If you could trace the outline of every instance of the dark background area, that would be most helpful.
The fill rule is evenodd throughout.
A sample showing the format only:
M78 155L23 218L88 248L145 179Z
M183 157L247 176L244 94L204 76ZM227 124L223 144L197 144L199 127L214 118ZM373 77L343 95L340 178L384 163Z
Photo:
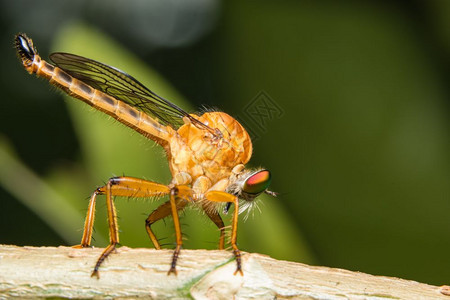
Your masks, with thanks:
M150 70L170 85L164 97L187 99L189 112L202 107L216 107L242 120L254 138L254 153L250 165L267 167L274 174L271 189L280 193L277 199L266 197L255 217L241 223L239 241L242 250L265 253L274 257L389 276L396 276L438 285L449 283L450 275L449 118L449 92L450 2L445 0L415 1L240 1L134 1L120 2L98 1L0 1L0 50L3 65L0 71L1 98L0 103L0 243L22 245L58 245L75 243L69 236L81 237L82 218L89 194L111 176L123 174L168 182L169 175L162 154L148 142L124 129L125 140L113 141L119 128L111 121L73 101L66 100L45 82L27 75L15 56L13 37L18 32L26 32L33 40L44 60L53 51L79 52L92 49L98 52L94 58L119 67L141 79L127 62L139 59L144 70ZM150 246L143 227L145 216L156 206L129 201L120 220L124 246ZM204 223L198 224L187 214L190 248L202 247L197 241L206 240L207 248L215 248L214 234L197 231ZM69 228L57 219L72 220L61 211L45 214L53 205L44 199L62 198L80 214ZM277 113L255 122L252 114L262 95ZM81 32L93 33L114 42L106 47L95 46L96 38L85 43ZM104 202L99 201L98 234L107 240L104 217ZM142 151L143 156L121 148L128 144L128 135ZM137 227L126 228L128 213L140 218ZM107 124L94 129L80 115ZM106 56L123 53L128 57L107 62ZM157 92L159 84L142 81ZM112 133L96 133L104 127L110 127ZM80 34L70 43L72 31ZM139 164L144 169L132 169Z

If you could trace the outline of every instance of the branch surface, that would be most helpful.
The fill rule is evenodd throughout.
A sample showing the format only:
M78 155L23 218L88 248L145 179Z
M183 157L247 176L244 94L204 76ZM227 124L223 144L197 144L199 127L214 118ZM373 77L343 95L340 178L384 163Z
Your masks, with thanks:
M172 298L185 299L359 299L441 299L450 300L447 287L438 287L402 279L371 275L339 269L311 266L299 263L276 260L264 255L252 253L243 253L243 266L244 276L233 275L236 267L232 254L226 251L194 250L182 250L177 266L178 276L167 275L172 254L172 250L136 249L121 247L100 267L100 279L91 278L90 274L102 249L98 248L78 249L67 247L23 247L0 245L0 299L4 297L21 297L46 298L50 297L93 298L136 298L161 299Z

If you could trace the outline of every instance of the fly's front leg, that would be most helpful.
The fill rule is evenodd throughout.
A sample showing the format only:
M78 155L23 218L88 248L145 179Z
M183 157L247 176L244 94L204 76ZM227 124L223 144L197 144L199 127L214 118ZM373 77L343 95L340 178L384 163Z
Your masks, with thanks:
M231 194L225 192L219 191L210 191L205 194L205 198L210 201L217 202L229 202L234 203L235 207L233 215L232 224L231 241L231 245L233 249L233 252L236 258L237 268L233 275L239 274L243 275L241 258L241 254L236 244L237 242L237 233L238 215L239 211L238 202L238 198Z
M116 211L113 200L113 196L136 197L142 197L146 198L153 197L160 197L168 194L170 191L169 187L161 184L132 177L115 177L110 179L106 185L97 189L93 194L90 201L83 235L81 243L78 247L86 247L90 244L94 219L96 198L100 194L106 194L107 213L110 239L110 243L102 253L98 259L91 276L95 276L99 277L98 270L102 263L114 250L119 241L117 218Z

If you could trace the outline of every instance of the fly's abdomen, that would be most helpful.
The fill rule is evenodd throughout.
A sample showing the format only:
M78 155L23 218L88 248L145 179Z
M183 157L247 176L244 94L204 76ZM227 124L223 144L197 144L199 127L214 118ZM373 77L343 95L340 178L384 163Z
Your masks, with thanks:
M72 76L60 68L49 63L41 59L33 45L31 39L27 38L23 33L16 36L15 44L19 58L20 58L24 67L30 74L35 72L37 76L46 78L52 84L63 90L71 96L77 98L99 110L111 116L126 125L161 144L164 144L170 137L169 128L162 125L148 115L125 103L94 88L82 81Z

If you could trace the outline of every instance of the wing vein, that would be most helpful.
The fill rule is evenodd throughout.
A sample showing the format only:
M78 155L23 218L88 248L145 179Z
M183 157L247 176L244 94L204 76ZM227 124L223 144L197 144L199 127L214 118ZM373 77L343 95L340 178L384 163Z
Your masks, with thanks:
M165 125L169 125L176 128L183 124L183 117L189 118L193 124L214 133L215 131L199 121L174 104L159 96L143 85L132 76L114 67L106 65L97 61L73 54L58 52L50 55L50 59L57 66L72 76L96 89L105 93L113 97L118 100L130 105L147 114L156 118L158 122Z

